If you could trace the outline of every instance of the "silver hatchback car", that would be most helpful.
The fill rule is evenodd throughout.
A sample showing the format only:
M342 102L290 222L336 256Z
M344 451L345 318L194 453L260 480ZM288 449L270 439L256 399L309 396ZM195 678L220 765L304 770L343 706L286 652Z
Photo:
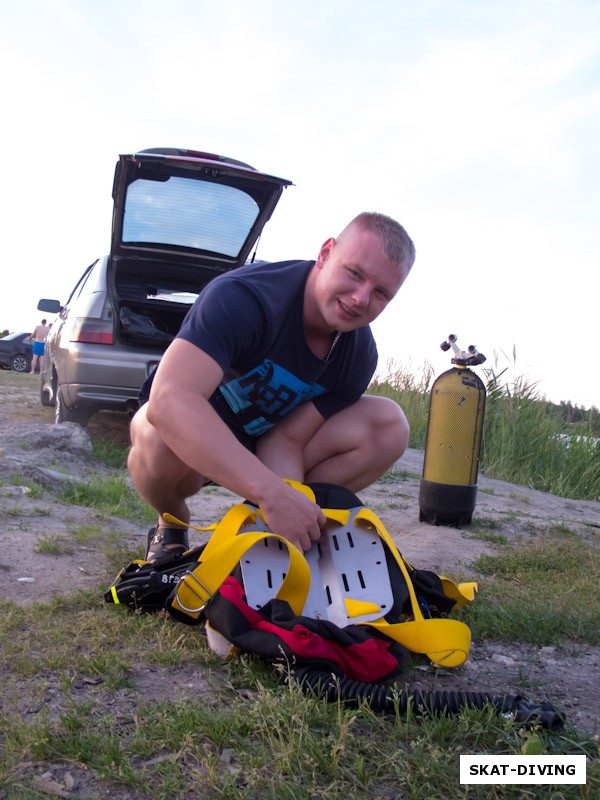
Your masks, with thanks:
M225 157L189 150L156 148L118 157L113 188L114 210L110 253L87 267L64 304L47 298L39 301L38 310L58 315L47 340L40 394L41 404L55 407L55 422L73 421L86 426L92 413L103 409L136 410L139 388L157 364L201 289L216 275L245 264L284 189L292 182L261 173L248 165Z

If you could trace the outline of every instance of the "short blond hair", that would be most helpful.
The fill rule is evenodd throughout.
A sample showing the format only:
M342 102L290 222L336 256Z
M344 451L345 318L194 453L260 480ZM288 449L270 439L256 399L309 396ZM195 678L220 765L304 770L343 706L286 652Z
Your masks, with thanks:
M386 215L375 212L362 212L350 222L344 230L354 226L359 226L365 230L370 230L378 236L385 254L390 261L403 267L408 273L414 264L416 253L414 244L407 232L397 221Z

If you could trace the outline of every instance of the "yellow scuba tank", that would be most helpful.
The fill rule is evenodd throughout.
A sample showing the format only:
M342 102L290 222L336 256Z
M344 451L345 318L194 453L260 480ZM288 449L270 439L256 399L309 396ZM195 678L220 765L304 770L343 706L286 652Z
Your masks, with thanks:
M486 395L485 387L480 378L468 367L482 364L486 358L472 345L465 351L461 351L457 344L457 337L452 334L441 345L442 350L446 351L452 348L455 355L451 360L453 367L439 376L433 383L431 391L422 479L420 484L419 501L420 509L419 520L431 524L461 527L470 524L476 503L478 473Z

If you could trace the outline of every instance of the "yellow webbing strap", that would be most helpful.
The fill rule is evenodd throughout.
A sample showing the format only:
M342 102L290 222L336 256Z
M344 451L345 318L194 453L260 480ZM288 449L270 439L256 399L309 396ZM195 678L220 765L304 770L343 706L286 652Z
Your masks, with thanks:
M275 596L288 602L296 615L302 614L310 586L310 569L301 551L281 536L267 531L239 533L241 527L248 523L255 523L258 517L264 521L261 510L241 502L227 511L220 521L214 525L203 527L189 526L202 531L214 531L202 554L198 565L179 582L172 606L195 619L199 617L204 606L235 568L244 554L258 542L268 537L277 539L287 547L290 560L285 578ZM289 485L301 492L314 502L316 498L310 487L295 481L285 480ZM165 519L181 524L173 515L165 514Z
M457 584L444 576L440 576L443 588L444 594L449 597L455 600L458 607L463 607L474 600L478 589L478 582L465 582Z
M321 509L327 520L331 520L341 525L347 525L350 517L350 511L341 509Z
M412 652L424 654L435 664L446 667L453 667L460 666L467 659L471 640L471 632L467 625L457 620L437 619L417 620L391 624L382 619L362 624L367 624L379 630L384 634L403 645Z
M212 548L207 559L206 548L198 565L179 582L172 604L174 608L186 614L194 619L198 619L205 605L231 573L245 553L258 542L266 538L275 538L287 547L290 559L288 570L275 598L286 600L296 615L300 615L305 605L310 585L310 569L301 551L284 538L273 533L261 532L251 532L233 536L216 548Z
M359 521L363 520L372 525L388 547L399 567L407 584L413 614L416 620L424 620L423 616L421 612L411 579L404 561L391 537L375 513L367 508L361 508L357 513L355 517L355 521Z
M257 517L256 511L244 503L240 503L228 510L222 518L216 525L213 533L203 552L202 559L204 561L216 550L223 545L237 537L241 526L249 522L255 522Z
M458 666L464 662L468 655L471 639L470 628L457 620L443 619L425 619L422 614L406 564L391 537L377 516L369 508L362 508L356 514L355 521L364 521L373 526L388 547L404 576L409 594L414 620L392 624L383 619L364 624L370 625L414 652L425 654L435 664L451 667ZM448 579L443 579L444 592L455 600L457 594L461 597L463 606L468 601L467 592L463 593ZM473 588L473 584L460 585ZM452 588L452 595L445 590Z
M314 491L307 485L298 481L293 480L289 479L284 479L284 482L288 483L291 487L299 491L304 494L314 503L316 503L316 497Z
M180 581L172 604L177 609L195 619L199 617L204 606L231 573L245 553L258 542L268 537L275 538L287 547L290 559L288 571L275 597L288 601L295 615L301 615L308 595L311 577L307 562L300 550L279 535L264 531L239 534L240 527L249 522L254 523L263 517L261 510L242 503L231 508L217 524L198 530L214 530L197 566ZM424 619L419 605L409 572L412 568L401 555L390 535L374 512L364 506L356 514L353 520L366 523L374 529L390 550L405 579L410 598L413 620L399 623L389 623L383 618L367 623L413 652L425 654L433 663L447 667L459 666L467 659L472 634L466 625L456 620L444 619ZM447 578L441 577L443 592L461 607L474 599L477 586L474 582L457 585ZM348 524L351 510L335 509L321 509L327 519L342 525ZM294 481L285 481L315 502L315 495L309 487Z

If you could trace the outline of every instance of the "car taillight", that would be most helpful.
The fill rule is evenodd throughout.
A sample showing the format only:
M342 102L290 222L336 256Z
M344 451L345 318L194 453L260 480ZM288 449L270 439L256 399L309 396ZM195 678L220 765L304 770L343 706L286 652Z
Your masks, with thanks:
M113 330L113 322L99 319L79 318L74 324L71 335L71 341L82 343L88 343L112 345L114 341Z

